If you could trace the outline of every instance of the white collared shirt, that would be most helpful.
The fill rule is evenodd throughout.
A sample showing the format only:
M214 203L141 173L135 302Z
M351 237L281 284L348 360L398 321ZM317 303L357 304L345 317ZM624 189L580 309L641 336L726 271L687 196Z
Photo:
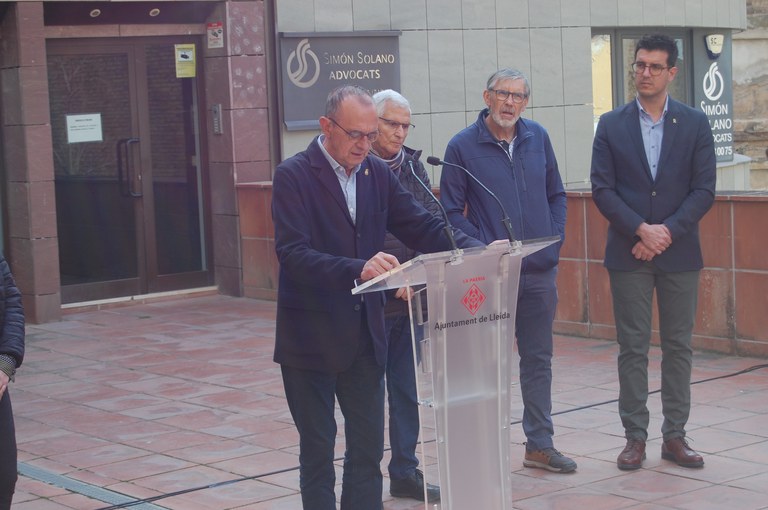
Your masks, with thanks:
M647 159L653 179L656 180L657 171L664 131L664 122L668 109L668 104L669 96L667 96L665 102L664 110L658 121L654 122L651 116L644 109L640 103L639 99L636 98L639 110L639 118L644 147Z
M320 135L317 141L323 154L331 166L338 180L345 198L347 207L353 223L356 223L356 174L361 169L361 164L354 167L351 173L348 175L345 168L338 163L328 152L322 143L324 139L324 135Z

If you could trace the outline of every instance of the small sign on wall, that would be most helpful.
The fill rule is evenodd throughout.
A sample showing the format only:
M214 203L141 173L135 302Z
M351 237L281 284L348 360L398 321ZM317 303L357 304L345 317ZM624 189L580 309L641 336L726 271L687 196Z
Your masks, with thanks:
M176 68L176 78L190 78L196 76L195 44L175 44Z
M223 30L223 22L212 22L207 24L207 49L222 48L224 47Z
M99 142L103 141L103 135L101 117L101 113L93 113L89 114L84 114L66 115L66 126L68 143Z

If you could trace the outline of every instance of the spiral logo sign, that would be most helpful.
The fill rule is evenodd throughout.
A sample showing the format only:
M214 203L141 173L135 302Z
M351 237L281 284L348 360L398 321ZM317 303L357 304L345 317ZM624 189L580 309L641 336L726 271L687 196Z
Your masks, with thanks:
M703 79L702 85L705 96L711 101L717 101L723 93L724 89L724 81L723 77L719 71L717 62L713 62Z
M320 72L320 64L317 56L310 48L309 39L302 39L297 45L296 49L289 54L286 64L286 68L288 77L293 84L301 88L309 88L317 82ZM314 72L309 79L307 77L313 70Z
M386 31L373 34L334 33L283 32L279 34L280 61L279 65L283 108L282 112L284 125L288 131L315 130L319 127L318 119L324 115L328 93L341 85L354 84L371 91L376 91L391 88L397 90L400 85L399 39L400 31Z

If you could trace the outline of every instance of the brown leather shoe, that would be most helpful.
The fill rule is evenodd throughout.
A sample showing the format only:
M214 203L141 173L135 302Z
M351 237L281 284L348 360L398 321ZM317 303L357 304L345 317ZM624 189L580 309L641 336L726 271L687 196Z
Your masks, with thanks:
M704 461L701 455L690 448L684 437L676 437L663 442L661 452L661 456L663 459L675 461L679 466L691 468L698 468L704 466Z
M644 440L628 438L625 447L618 457L617 460L617 467L621 470L633 470L641 468L643 460L646 458L645 450L646 444Z

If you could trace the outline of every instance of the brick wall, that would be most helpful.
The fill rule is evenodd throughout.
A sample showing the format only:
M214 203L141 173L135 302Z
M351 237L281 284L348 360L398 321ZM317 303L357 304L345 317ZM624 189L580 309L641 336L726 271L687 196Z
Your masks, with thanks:
M768 240L764 222L768 220L768 193L761 194L719 195L700 225L705 267L701 274L699 305L693 343L696 348L734 354L768 357L768 256ZM602 263L607 228L607 223L593 203L589 192L569 192L566 240L562 250L558 283L560 302L555 324L555 332L562 334L615 340L615 332L608 275ZM278 267L274 249L274 233L270 214L271 182L239 185L238 189L244 270L244 294L249 297L275 300ZM654 342L658 343L657 318L654 313Z
M705 266L701 274L698 312L694 335L694 347L727 353L768 357L768 315L766 305L768 287L768 237L759 233L765 231L764 223L768 217L768 193L746 195L718 195L714 205L701 222L700 231ZM591 200L591 193L570 192L569 197L566 241L562 250L558 285L560 300L555 326L556 332L615 340L615 332L608 275L602 264L606 237L607 223ZM658 343L657 316L654 311L654 342Z

